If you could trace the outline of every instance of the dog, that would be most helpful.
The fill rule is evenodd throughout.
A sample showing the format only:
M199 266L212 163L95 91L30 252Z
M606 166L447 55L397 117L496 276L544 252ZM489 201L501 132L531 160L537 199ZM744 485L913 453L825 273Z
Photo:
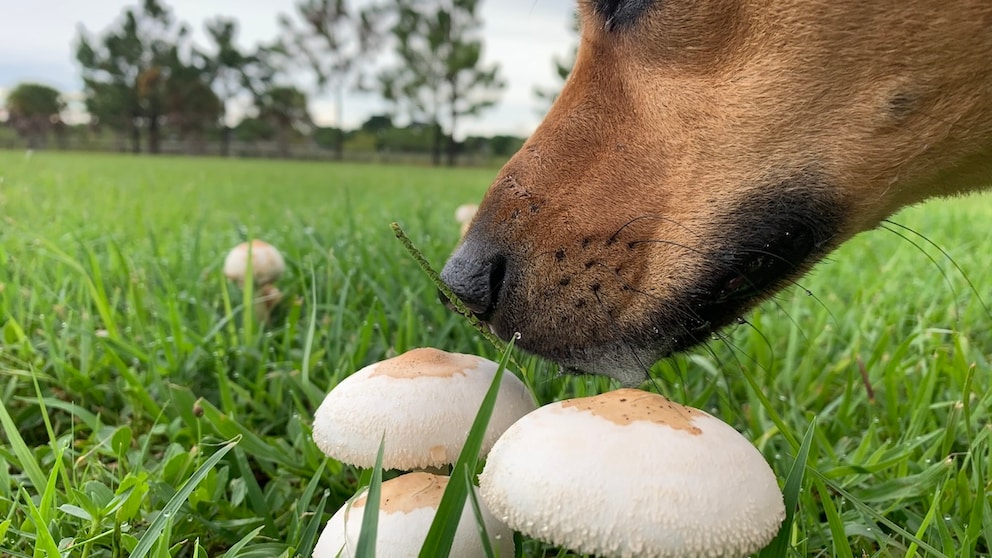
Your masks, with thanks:
M641 383L654 362L705 340L806 271L845 240L875 226L898 209L937 196L950 196L986 187L992 173L992 4L986 0L833 0L580 0L581 39L574 69L542 124L497 175L462 241L440 275L463 302L504 339L519 333L517 347L560 363L566 372L608 374L628 386Z

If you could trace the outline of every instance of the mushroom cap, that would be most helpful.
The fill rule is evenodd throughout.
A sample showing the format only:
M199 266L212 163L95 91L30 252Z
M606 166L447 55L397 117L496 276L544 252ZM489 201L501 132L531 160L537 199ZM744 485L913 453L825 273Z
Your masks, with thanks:
M474 204L464 204L455 209L455 219L458 223L463 224L470 222L474 217L478 209L478 205Z
M427 535L449 477L414 471L382 483L376 543L376 551L379 556L401 557L417 557ZM349 557L353 555L361 529L365 502L365 488L359 494L339 509L327 523L312 553L312 558ZM466 501L456 533L450 555L464 558L484 557L485 553L470 502ZM497 521L480 501L480 508L491 544L498 556L513 557L513 532Z
M622 389L595 396L563 401L544 406L514 423L492 448L480 478L480 494L491 511L512 528L539 539L583 553L607 557L718 557L745 556L766 546L777 533L786 513L776 477L759 451L731 426L700 410L676 404L659 395L633 389Z
M257 285L265 285L273 283L281 276L285 269L285 262L279 251L269 243L257 239L236 245L226 256L223 269L226 277L240 284L245 280L248 271L249 249L250 247L253 282Z
M331 390L315 413L312 436L319 448L328 456L359 467L369 468L374 465L381 439L385 436L383 468L404 470L446 466L456 461L480 406L498 368L497 363L478 356L447 352L432 348L417 348L393 358L370 365L347 377ZM485 455L499 436L515 421L536 408L533 398L522 382L507 370L503 375L495 406L483 440L481 454Z

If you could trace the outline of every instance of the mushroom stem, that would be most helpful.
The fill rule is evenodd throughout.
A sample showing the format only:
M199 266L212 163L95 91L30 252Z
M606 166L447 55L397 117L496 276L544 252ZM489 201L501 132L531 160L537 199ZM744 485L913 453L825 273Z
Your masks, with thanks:
M268 322L271 312L279 303L282 299L282 293L278 288L270 284L259 286L258 294L254 299L254 313L258 320L264 323Z
M450 476L451 472L451 468L448 464L443 466L430 466L419 468L413 470L431 474L438 475Z

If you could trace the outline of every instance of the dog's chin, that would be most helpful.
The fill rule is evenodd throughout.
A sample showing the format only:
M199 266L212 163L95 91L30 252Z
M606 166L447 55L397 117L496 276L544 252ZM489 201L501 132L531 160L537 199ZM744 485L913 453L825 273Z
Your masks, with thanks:
M696 307L696 312L680 311L673 315L664 305L641 317L644 321L639 325L615 327L606 332L579 329L565 330L547 326L546 320L511 321L499 308L486 316L489 321L484 322L494 334L505 340L513 338L517 348L555 363L562 374L583 375L587 374L609 376L625 387L635 387L649 379L651 367L658 361L706 342L720 329L736 321L751 306L758 303L763 295L759 294L753 297L707 305L700 301L686 305Z
M650 367L657 361L671 354L671 350L665 348L638 346L621 341L611 343L586 345L566 343L549 344L544 336L533 336L518 332L509 334L491 325L492 332L506 341L515 336L515 346L526 352L546 359L556 364L561 374L574 375L599 375L611 377L625 387L636 387L648 379Z

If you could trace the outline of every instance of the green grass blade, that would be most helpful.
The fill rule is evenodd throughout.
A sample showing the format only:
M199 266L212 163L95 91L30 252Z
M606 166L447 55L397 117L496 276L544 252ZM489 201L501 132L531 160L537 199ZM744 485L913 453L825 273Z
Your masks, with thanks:
M319 537L320 529L324 526L323 515L329 495L329 491L324 491L316 509L313 512L310 519L304 527L299 540L297 551L304 556L310 556L315 545Z
M324 492L316 511L310 512L308 507L321 483L328 462L325 458L321 462L297 500L296 507L296 518L291 527L291 535L298 535L297 549L304 555L308 555L316 540L325 505L329 495L327 491ZM309 515L313 517L300 529L300 522Z
M31 451L26 444L20 434L19 430L8 412L4 401L0 398L0 422L15 456L18 460L18 464L28 477L37 492L41 492L46 484L46 477Z
M49 521L33 503L29 495L22 490L22 496L28 508L30 516L35 524L36 534L36 546L34 550L34 558L51 557L59 557L60 555L57 544L48 528Z
M381 495L382 473L382 464L385 440L384 434L380 444L372 476L366 495L365 507L363 513L362 526L356 546L355 558L375 558L375 551L378 528L378 519Z
M290 467L296 467L298 464L291 461L285 454L240 423L221 411L207 400L201 398L198 402L203 412L202 416L213 428L219 436L226 438L237 438L240 440L239 447L248 452L256 458L264 459Z
M786 517L775 539L764 549L758 554L759 558L775 558L786 556L789 548L789 541L802 488L803 481L816 426L816 419L814 418L807 429L793 465L787 477L783 490Z
M813 481L820 496L819 500L823 509L822 511L827 520L828 526L832 536L834 553L833 556L841 558L853 558L853 554L850 547L845 530L845 526L844 521L833 502L832 495L826 488L825 484L818 478Z
M991 501L986 496L986 485L984 469L987 465L976 460L972 462L972 466L975 471L975 481L973 485L976 491L973 507L968 522L968 526L966 530L967 541L975 542L979 541L984 521L985 503ZM987 544L992 546L992 540L988 540ZM980 455L983 452L975 452Z
M833 480L828 478L814 468L808 471L817 481L818 492L823 487L828 487L848 502L856 507L866 515L889 529L895 534L908 541L916 543L921 549L930 553L928 557L939 558L950 558L947 554L939 550L933 546L919 539L909 532L902 526L895 523L881 513L864 502L854 494L845 489ZM937 521L936 525L942 525L941 521Z
M450 551L471 485L468 473L461 475L458 471L475 472L486 429L494 407L503 375L514 343L512 339L507 345L500 359L498 367L490 387L480 407L461 452L453 468L456 473L451 478L443 495L436 515L420 553L420 558L430 558L449 555Z
M162 533L191 493L224 456L239 443L240 438L235 438L223 445L200 466L186 481L180 489L170 500L149 526L138 542L129 558L143 558L150 552Z
M309 390L310 386L310 370L311 366L310 361L313 351L313 344L315 336L317 321L317 307L318 309L317 297L316 276L312 267L310 268L311 292L311 299L309 307L309 317L307 330L304 345L301 368L301 381L305 389Z
M47 518L52 517L55 507L55 498L57 494L57 480L63 466L63 461L64 447L57 446L55 452L55 458L54 465L48 477L44 490L41 494L40 502L38 508L41 516Z
M940 490L938 489L934 496L932 504L921 522L919 527L916 532L916 537L921 538L937 516L940 506ZM911 558L917 556L918 546L917 542L912 542L908 547L905 556Z
M56 483L62 467L63 448L57 447L55 454L55 464L45 484L44 489L40 494L40 504L36 507L25 492L24 496L29 506L30 514L35 524L37 539L39 543L35 549L35 557L41 556L40 552L44 551L44 556L59 556L57 544L47 525L54 519L54 502L56 494Z
M794 449L798 449L800 444L793 434L791 430L778 412L777 407L768 398L765 391L765 387L760 384L748 370L746 367L741 367L740 372L750 386L755 396L760 401L762 408L766 411L778 430Z
M482 543L485 554L487 558L495 558L495 552L492 546L491 542L478 499L474 488L468 491L468 500L471 506ZM463 469L464 480L467 485L472 486L471 473L468 469Z
M242 287L242 342L244 346L249 347L254 346L254 327L256 318L254 301L256 286L254 282L253 272L249 271L245 276ZM249 238L248 243L248 251L246 265L246 270L253 270L253 243Z
M222 558L237 558L240 551L263 530L265 526L260 526L249 533L229 548L222 556Z
M267 535L272 536L278 536L278 530L268 503L261 488L258 483L242 448L235 448L233 455L239 473L245 484L246 496L251 509L263 519L263 526Z

